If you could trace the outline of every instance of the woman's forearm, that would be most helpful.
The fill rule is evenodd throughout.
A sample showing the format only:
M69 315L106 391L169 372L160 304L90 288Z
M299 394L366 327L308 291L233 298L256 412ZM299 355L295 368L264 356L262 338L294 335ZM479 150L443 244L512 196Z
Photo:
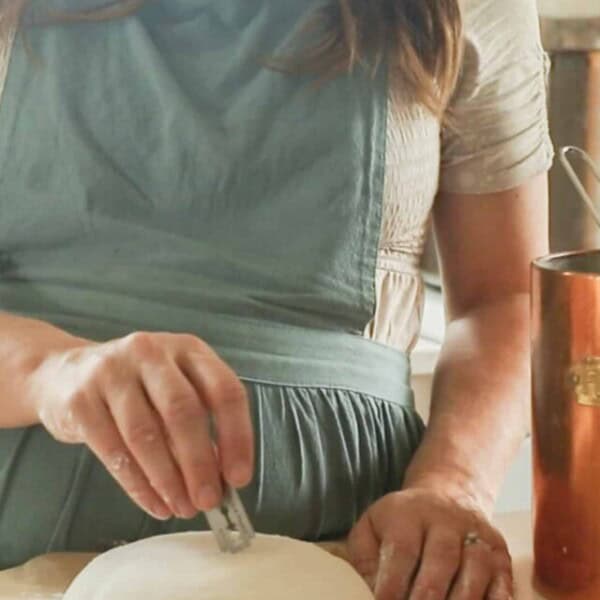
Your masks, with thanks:
M431 415L427 434L407 473L405 487L435 487L444 492L456 493L476 502L488 513L492 511L496 496L507 470L528 430L530 385L529 352L529 295L516 294L498 302L479 307L449 324L439 363L434 378Z
M28 392L28 377L49 354L73 348L90 342L75 337L45 322L0 312L0 428L24 427L38 423L31 396Z

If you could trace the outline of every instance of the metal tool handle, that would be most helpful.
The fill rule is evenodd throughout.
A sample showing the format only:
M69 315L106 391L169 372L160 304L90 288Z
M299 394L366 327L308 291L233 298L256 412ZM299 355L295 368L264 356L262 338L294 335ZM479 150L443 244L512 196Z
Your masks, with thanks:
M574 154L579 155L590 168L599 184L600 184L600 170L596 164L589 155L583 150L577 147L571 146L561 148L559 156L563 166L575 188L591 212L594 219L600 229L600 213L596 207L595 203L585 188L581 180L575 171L569 159L569 155Z

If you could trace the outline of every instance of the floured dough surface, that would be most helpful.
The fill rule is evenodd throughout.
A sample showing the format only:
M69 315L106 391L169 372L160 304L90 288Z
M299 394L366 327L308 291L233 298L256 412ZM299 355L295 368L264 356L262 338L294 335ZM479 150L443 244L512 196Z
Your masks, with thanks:
M367 585L349 564L312 544L276 536L257 535L250 548L238 554L225 554L220 552L211 532L185 533L154 537L114 549L93 560L78 576L67 591L64 600L279 600L333 599L356 600L373 600L373 596Z

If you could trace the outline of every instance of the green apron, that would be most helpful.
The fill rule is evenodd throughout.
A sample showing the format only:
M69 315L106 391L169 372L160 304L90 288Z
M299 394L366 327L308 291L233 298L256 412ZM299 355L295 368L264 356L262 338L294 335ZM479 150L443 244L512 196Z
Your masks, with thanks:
M0 310L46 320L80 336L103 341L137 330L189 331L208 341L242 378L250 394L257 444L257 475L242 497L258 530L313 540L344 535L369 503L400 486L406 467L420 440L424 426L414 411L407 356L361 337L374 311L376 258L380 232L386 132L387 82L383 68L376 78L360 71L317 87L307 78L278 73L265 66L267 58L290 52L315 4L309 0L154 0L133 17L108 23L32 27L15 43L0 112ZM207 527L203 515L191 521L156 522L132 504L87 448L56 443L41 427L0 431L0 569L50 551L98 551L151 534ZM90 7L99 0L38 0L36 10Z

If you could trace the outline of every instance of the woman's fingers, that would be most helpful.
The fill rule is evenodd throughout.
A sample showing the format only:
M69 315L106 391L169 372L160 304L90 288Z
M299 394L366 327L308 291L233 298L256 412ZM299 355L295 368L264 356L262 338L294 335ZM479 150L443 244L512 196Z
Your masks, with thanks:
M484 595L485 600L512 600L514 596L514 587L512 577L505 575L496 577L492 582L485 596Z
M370 513L366 512L361 518L352 530L348 539L348 549L351 562L356 570L365 580L370 587L374 591L379 564L380 546L380 542L375 533L370 520Z
M253 469L253 434L248 401L245 389L235 373L204 342L192 335L137 332L117 340L68 352L46 365L50 382L61 381L61 386L39 406L40 420L55 438L68 443L87 443L136 502L154 515L166 517L172 514L186 518L215 507L222 499L222 477L236 487L242 487L251 481ZM210 417L214 417L217 435L216 446L211 437Z
M375 531L382 529L370 519L377 520L377 511L366 513L352 530L348 542L351 561L355 568L374 591L377 600L396 600L407 596L421 556L422 541L422 531L419 523L406 523L396 520L393 527L388 527L384 539L380 541Z
M139 465L128 449L118 430L108 409L100 398L92 402L81 402L79 405L75 404L73 409L77 412L76 418L86 443L131 499L144 510L158 519L164 520L172 517L172 512L155 491Z
M503 539L500 539L500 543L493 549L492 566L494 575L484 600L511 600L514 596L514 585L512 564L512 560L508 549Z
M476 508L467 508L463 503L429 490L409 489L389 494L370 507L352 530L348 540L351 561L359 573L374 587L376 600L512 600L512 565L507 545L502 536Z
M180 518L192 518L197 511L191 502L181 473L168 446L160 418L152 407L140 382L131 381L119 382L108 389L107 403L119 431L131 454L144 472L146 478L171 511Z
M421 544L415 537L405 537L393 540L389 539L382 542L379 560L379 564L375 586L375 600L394 600L408 596L412 581L419 564Z
M490 546L482 541L464 546L461 568L452 589L449 600L460 600L485 599L487 591L489 587L493 573L492 558L492 551Z
M169 443L185 481L184 496L187 502L191 502L192 515L199 510L208 511L218 505L222 496L219 468L208 426L208 413L195 389L181 372L176 364L172 362L161 365L160 369L154 368L142 369L144 386L151 401L162 420L164 428L169 437Z
M461 564L461 549L462 541L455 530L447 529L442 526L434 526L428 531L419 568L413 584L410 596L411 600L445 600L454 578ZM470 596L468 600L479 598L475 596Z
M248 399L246 390L236 375L210 348L206 347L192 352L182 352L178 358L178 363L185 374L214 418L221 471L226 481L234 487L243 487L251 481L254 467L254 451L253 432Z

